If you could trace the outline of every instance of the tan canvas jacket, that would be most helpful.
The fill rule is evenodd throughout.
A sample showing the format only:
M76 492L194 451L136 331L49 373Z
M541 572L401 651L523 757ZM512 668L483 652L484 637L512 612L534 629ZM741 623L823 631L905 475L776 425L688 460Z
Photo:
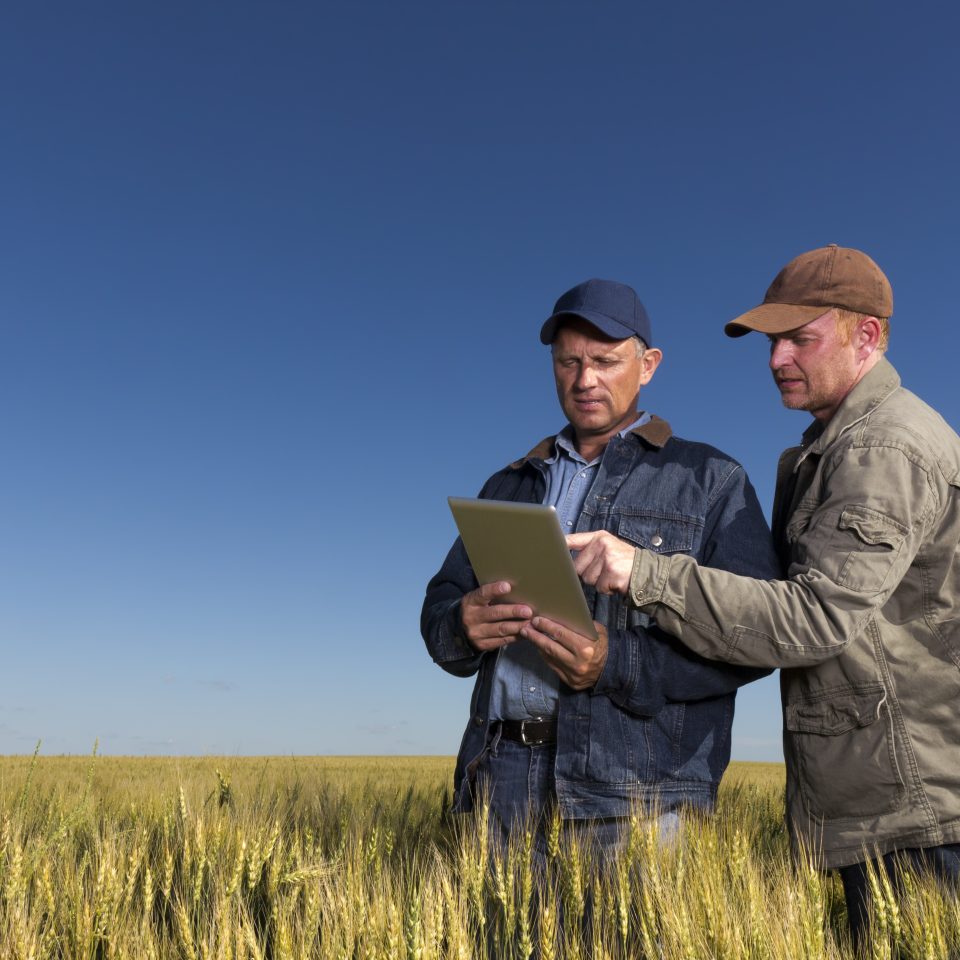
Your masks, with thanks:
M805 434L803 446L786 451L780 460L773 528L789 580L764 582L698 566L688 557L637 551L630 587L632 603L649 611L663 628L704 656L740 664L781 667L788 819L794 839L829 868L862 861L868 853L960 842L960 438L935 411L902 386L893 365L883 358L856 386L821 432L818 422Z

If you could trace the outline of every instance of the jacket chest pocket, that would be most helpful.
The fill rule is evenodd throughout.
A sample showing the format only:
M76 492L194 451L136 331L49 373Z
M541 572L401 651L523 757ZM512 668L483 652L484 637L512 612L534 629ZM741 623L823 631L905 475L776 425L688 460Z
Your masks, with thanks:
M653 514L630 514L620 516L616 526L616 532L619 537L637 546L660 554L679 553L693 554L699 546L702 530L702 522L693 518L677 517L665 517Z
M631 514L620 516L615 525L615 531L618 537L636 546L661 554L679 553L694 554L699 549L702 533L702 525L698 520L675 517L666 518L655 514ZM649 616L616 597L617 605L615 623L620 629L646 627L650 621Z
M890 570L897 561L908 531L905 527L889 516L861 505L849 504L839 511L834 510L816 514L799 509L787 525L786 536L791 552L791 562L817 569L839 585L858 591L872 591L881 589Z
M905 788L896 758L892 721L881 684L870 684L854 688L839 689L812 701L798 701L786 704L785 713L788 747L795 755L800 787L810 814L827 819L858 818L880 815L896 809L903 803Z

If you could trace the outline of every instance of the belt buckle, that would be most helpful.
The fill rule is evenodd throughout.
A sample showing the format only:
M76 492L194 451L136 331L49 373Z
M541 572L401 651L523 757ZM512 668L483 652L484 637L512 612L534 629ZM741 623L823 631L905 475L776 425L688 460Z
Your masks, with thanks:
M521 742L525 745L529 746L538 745L544 741L541 739L534 739L528 740L526 729L528 724L537 724L543 722L543 718L537 718L521 721L521 727L520 731L521 737Z

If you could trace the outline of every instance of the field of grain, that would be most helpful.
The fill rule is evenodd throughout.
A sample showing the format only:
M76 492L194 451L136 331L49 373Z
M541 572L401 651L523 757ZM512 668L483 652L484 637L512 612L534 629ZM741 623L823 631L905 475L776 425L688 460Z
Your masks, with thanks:
M847 957L844 907L839 882L789 858L782 819L783 768L774 764L733 764L723 785L717 817L688 821L678 841L665 850L639 816L619 858L600 866L577 835L548 824L543 862L537 867L532 834L520 835L514 849L490 852L482 818L449 816L451 758L66 758L0 757L0 957L6 958L405 958L411 960L442 958L756 958L766 960ZM960 947L960 914L955 903L926 881L908 877L904 897L878 883L871 957L947 958Z

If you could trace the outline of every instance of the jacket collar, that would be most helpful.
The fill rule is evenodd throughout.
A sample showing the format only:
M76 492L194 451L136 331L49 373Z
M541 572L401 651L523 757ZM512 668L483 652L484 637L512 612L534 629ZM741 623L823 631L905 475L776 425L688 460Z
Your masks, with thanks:
M672 435L670 423L652 414L650 420L629 432L654 448L659 449L665 445ZM556 435L551 435L541 441L522 458L509 465L511 469L518 469L531 460L545 460L554 453L555 447Z
M820 454L844 432L879 407L902 384L895 367L883 356L880 361L857 383L842 402L833 416L825 425L815 420L803 434L804 451L801 459L810 454Z

